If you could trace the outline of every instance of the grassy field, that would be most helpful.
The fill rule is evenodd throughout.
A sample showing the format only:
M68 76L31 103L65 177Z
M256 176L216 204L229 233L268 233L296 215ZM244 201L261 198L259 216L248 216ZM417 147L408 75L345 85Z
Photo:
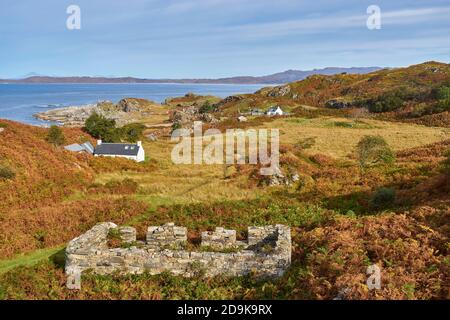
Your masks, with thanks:
M346 157L354 151L357 144L362 137L366 135L379 135L384 138L394 151L398 151L444 140L450 138L450 132L449 128L429 127L411 124L388 122L366 119L357 122L343 118L337 118L327 117L310 119L300 118L285 118L266 123L264 127L280 129L280 143L293 144L297 142L301 139L316 137L316 143L307 151L311 153L319 153L338 158Z
M35 221L39 227L54 230L50 244L38 242L42 248L22 254L0 261L0 298L9 299L218 299L270 299L331 299L344 287L350 287L349 298L371 298L427 299L445 297L448 293L442 285L449 263L446 254L448 239L445 223L449 213L447 184L439 185L442 178L441 166L448 143L440 142L450 138L448 129L365 119L357 121L334 117L307 118L289 117L264 123L260 127L281 129L281 145L294 146L299 140L314 137L315 143L295 160L301 174L311 180L313 185L309 188L300 185L269 187L253 185L248 170L236 175L236 168L230 168L225 179L223 165L174 165L169 157L174 144L164 135L154 142L143 141L148 159L138 171L134 165L127 169L98 171L89 185L65 196L61 204L69 208L74 207L67 219L53 218L54 224L44 225ZM220 226L237 229L241 238L247 226L281 223L292 226L293 244L293 266L284 277L274 281L259 282L247 277L232 279L184 279L164 274L159 276L97 276L89 274L83 277L83 289L77 293L64 288L65 279L61 251L68 239L55 236L69 225L71 234L79 233L93 223L93 219L108 219L136 227L141 236L148 226L171 222L188 227L190 239L197 237L201 231ZM365 135L382 135L397 154L397 163L392 167L376 167L361 178L352 154L358 141ZM92 192L92 186L103 187L112 181L121 181L128 178L137 183L137 189L125 196L135 201L143 201L147 206L137 206L134 202L117 206L114 201L119 201L124 194L105 191ZM386 269L385 289L377 293L364 291L361 284L365 276L365 269L369 263L378 263ZM398 201L385 208L376 209L369 206L370 198L381 187L394 187L398 193ZM77 222L76 207L85 208L91 201L95 202L104 213L97 215L84 213ZM316 154L330 155L337 162L318 162L312 160ZM111 206L103 210L99 202L109 200ZM51 217L58 217L58 211L50 211ZM24 211L14 216L18 219L28 212ZM168 116L160 115L155 124ZM110 163L105 161L106 170Z

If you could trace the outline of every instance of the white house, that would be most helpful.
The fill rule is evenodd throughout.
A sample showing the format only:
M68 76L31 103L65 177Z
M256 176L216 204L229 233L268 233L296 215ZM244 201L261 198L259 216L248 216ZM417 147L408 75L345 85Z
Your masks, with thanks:
M125 158L133 160L137 162L141 162L145 160L145 152L141 141L139 141L135 144L123 143L104 143L103 144L101 140L97 140L97 145L94 150L94 156L119 157Z
M266 115L271 116L282 116L284 113L284 111L278 106L274 107L272 107L267 110Z

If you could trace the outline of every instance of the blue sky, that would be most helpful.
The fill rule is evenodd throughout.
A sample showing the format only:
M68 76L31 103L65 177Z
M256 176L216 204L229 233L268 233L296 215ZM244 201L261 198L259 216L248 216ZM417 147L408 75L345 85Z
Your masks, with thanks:
M450 4L448 0L399 1L361 0L185 0L133 0L123 1L101 0L0 0L0 78L20 77L32 72L49 75L62 76L74 75L129 76L152 78L213 78L240 75L263 75L291 69L304 70L329 66L405 66L431 60L450 62ZM81 30L67 30L66 25L66 7L76 3L81 9ZM374 4L381 8L382 27L379 31L366 28L367 7Z

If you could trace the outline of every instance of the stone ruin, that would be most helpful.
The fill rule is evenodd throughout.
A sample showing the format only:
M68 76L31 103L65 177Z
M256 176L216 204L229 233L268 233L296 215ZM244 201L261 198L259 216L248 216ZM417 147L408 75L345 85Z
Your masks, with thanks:
M112 222L98 224L82 235L70 241L66 249L66 259L65 272L68 277L67 286L71 289L80 289L81 285L80 280L82 272L89 270L98 274L140 274L146 272L153 275L165 272L186 277L191 277L202 272L202 276L209 277L220 275L235 277L251 274L257 277L266 278L272 278L281 276L291 263L291 242L290 227L279 225L259 227L248 227L248 241L236 241L236 231L217 227L214 232L202 232L199 251L189 251L184 248L187 241L187 229L170 223L160 226L149 226L146 236L146 241L136 241L136 229L129 227L119 227ZM110 248L108 242L111 231L115 232L121 241L122 245L116 248Z

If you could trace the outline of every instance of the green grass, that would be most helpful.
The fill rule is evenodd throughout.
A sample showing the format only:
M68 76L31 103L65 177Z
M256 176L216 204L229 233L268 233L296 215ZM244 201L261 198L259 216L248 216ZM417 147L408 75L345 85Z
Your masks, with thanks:
M66 246L61 246L37 250L33 252L26 254L22 254L15 257L11 259L5 260L0 260L0 274L4 273L19 266L32 266L45 259L48 259L62 250Z

